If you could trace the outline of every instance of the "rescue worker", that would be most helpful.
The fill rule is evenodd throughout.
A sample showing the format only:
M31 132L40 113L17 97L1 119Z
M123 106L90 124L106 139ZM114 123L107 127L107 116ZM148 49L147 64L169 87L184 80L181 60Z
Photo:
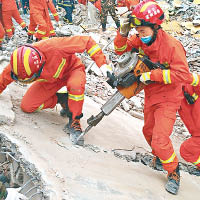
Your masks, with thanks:
M12 18L14 18L17 23L21 26L23 30L27 31L26 23L24 22L20 16L19 12L17 8L16 1L14 0L0 0L0 2L2 5L2 14L3 22L5 27L6 33L9 39L13 36L15 30L13 25Z
M0 50L2 50L2 45L5 34L5 32L2 24L0 20Z
M4 28L2 24L2 4L0 4L0 50L2 50L2 45L5 34Z
M186 97L182 100L181 104L181 108L178 111L179 114L181 118L188 130L191 135L191 137L182 143L180 149L180 154L184 160L191 163L196 166L196 171L195 169L190 173L200 176L200 112L199 114L200 106L200 97L199 99L200 93L200 86L196 87L188 84L183 86L183 95ZM199 79L198 76L196 76L198 81L199 83Z
M50 10L55 20L58 24L60 27L59 21L59 17L56 9L53 3L54 2L50 2L53 0L49 0L48 7ZM57 35L56 34L53 26L51 20L49 22L50 31L49 33L49 37L53 37Z
M31 0L29 1L30 9L30 23L28 29L28 38L27 42L30 43L31 43L33 39L33 34L36 38L36 42L37 41L45 39L48 39L50 35L50 31L53 31L53 27L51 23L51 21L48 9L49 7L57 22L59 20L58 15L54 6L52 0ZM37 32L36 30L37 27ZM53 11L52 9L53 7Z
M72 19L72 14L74 7L74 0L58 0L58 6L64 8L66 13L66 14L63 18L64 22L69 23L67 24L71 25L73 24Z
M83 115L82 112L82 108L84 100L84 93L86 80L85 73L85 67L75 53L81 53L87 50L87 52L101 70L104 76L107 76L107 72L112 72L112 68L106 64L106 58L101 49L90 36L76 36L72 37L61 37L51 38L47 40L43 40L32 45L24 45L16 49L12 54L10 63L4 70L0 76L0 94L13 80L18 81L24 84L34 82L30 87L24 96L21 103L21 109L25 112L30 113L44 109L55 107L57 103L60 103L62 107L69 119L68 123L65 127L65 131L70 134L70 138L74 144L78 136L82 133L80 121ZM65 86L67 87L68 95L63 93L55 93L61 88ZM83 146L83 137L78 144Z
M108 13L110 13L111 16L113 20L114 20L117 27L118 28L120 27L120 23L119 19L116 14L115 9L115 1L113 0L101 0L101 11L100 20L101 18L102 31L106 31L106 26Z
M132 16L126 19L118 31L114 43L116 53L120 55L133 49L137 49L142 54L148 56L152 62L161 64L166 67L164 69L158 68L142 74L139 79L146 85L144 89L145 94L144 113L144 122L143 133L146 140L152 149L152 153L160 159L164 168L168 173L165 188L167 191L173 194L177 194L180 183L180 176L178 160L171 141L170 138L176 118L176 113L180 107L183 98L182 91L182 83L192 83L195 78L190 74L185 51L181 43L177 40L162 30L160 26L164 20L164 15L163 11L155 1L151 0L145 0L135 6ZM138 33L128 38L128 34L131 28L135 28Z
M23 14L27 14L29 9L29 0L21 0L21 5L23 10Z

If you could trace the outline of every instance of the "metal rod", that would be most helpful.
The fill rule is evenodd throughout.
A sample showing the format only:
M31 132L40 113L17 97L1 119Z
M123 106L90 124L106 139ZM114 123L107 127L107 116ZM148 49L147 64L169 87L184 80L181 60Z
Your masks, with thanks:
M21 161L18 160L9 153L11 152L0 152L0 153L5 154L7 154L13 159L17 162L19 163Z

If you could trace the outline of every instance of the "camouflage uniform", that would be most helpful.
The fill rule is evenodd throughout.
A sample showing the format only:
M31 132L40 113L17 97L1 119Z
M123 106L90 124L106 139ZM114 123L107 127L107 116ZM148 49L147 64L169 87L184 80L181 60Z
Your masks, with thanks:
M101 9L102 7L101 14L101 18L102 30L105 31L106 29L107 18L108 12L109 12L111 16L115 22L115 23L118 29L120 26L120 22L116 14L115 9L115 0L101 0Z
M4 186L3 182L0 181L0 200L6 199L7 195L7 193L5 185Z

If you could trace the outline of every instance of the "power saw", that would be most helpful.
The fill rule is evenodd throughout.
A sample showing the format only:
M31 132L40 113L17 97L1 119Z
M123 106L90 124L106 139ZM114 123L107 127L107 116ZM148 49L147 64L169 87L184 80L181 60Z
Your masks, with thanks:
M154 63L150 60L149 60L147 56L143 56L139 55L135 52L127 52L123 54L116 60L116 61L118 65L115 70L113 74L109 74L108 84L112 87L117 89L117 90L113 96L101 107L101 112L95 116L92 115L89 119L87 119L88 126L82 134L78 137L76 143L74 144L77 144L80 139L81 138L93 127L97 125L102 119L104 116L108 116L125 98L130 98L134 96L144 89L145 85L141 82L139 80L140 75L145 72L149 72L151 70L155 69L160 68L164 69L165 67L162 65L158 63Z

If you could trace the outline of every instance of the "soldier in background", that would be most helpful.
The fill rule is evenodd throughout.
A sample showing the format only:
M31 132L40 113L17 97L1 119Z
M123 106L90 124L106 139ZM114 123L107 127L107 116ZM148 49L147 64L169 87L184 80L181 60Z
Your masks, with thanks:
M100 17L101 19L102 31L106 31L106 26L108 13L110 13L111 16L115 22L115 23L118 29L120 27L120 23L119 19L116 14L115 9L115 1L113 0L101 0L101 17Z

